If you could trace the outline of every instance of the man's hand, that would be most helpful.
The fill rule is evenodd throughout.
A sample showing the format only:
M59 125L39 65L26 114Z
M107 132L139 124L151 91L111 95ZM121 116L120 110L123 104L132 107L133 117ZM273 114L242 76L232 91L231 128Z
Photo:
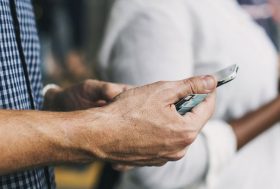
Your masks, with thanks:
M99 107L103 106L112 101L115 96L128 89L129 87L125 85L106 82L95 80L87 80L84 82L65 89L57 88L52 89L48 90L45 96L44 103L44 109L54 111L67 111L80 110L95 107Z
M128 165L145 166L162 165L169 161L179 160L185 155L186 149L194 140L203 126L211 116L214 110L215 96L213 92L216 86L216 80L212 77L209 76L205 77L197 77L185 80L173 82L159 82L149 85L128 90L119 95L112 103L107 106L100 108L87 110L87 115L83 114L80 124L85 125L78 131L74 133L77 137L81 148L87 152L86 154L90 154L102 160ZM198 106L184 116L179 115L176 110L174 103L186 96L195 93L211 93L207 99ZM83 136L82 138L77 135L78 132Z
M184 116L177 113L174 103L187 95L194 93L210 93L214 91L216 84L214 77L197 77L191 79L173 82L160 82L145 86L127 90L115 98L112 103L106 106L79 111L65 112L56 112L1 110L0 117L0 151L3 152L0 157L0 176L13 172L46 165L53 165L61 163L77 162L78 163L95 161L97 159L114 163L126 165L144 166L149 165L162 165L168 161L177 160L183 157L187 148L194 140L202 127L212 114L214 109L214 94L210 94L208 98L198 106ZM102 93L105 91L114 91L112 90L105 90L97 95L93 94L85 88L80 90L87 91L77 98L84 99L90 96L93 102L98 101L101 95L105 101L111 100L111 98L126 88L124 87L118 91L111 93ZM86 101L84 107L88 107L88 101ZM105 89L102 85L98 89ZM92 86L99 86L95 84Z

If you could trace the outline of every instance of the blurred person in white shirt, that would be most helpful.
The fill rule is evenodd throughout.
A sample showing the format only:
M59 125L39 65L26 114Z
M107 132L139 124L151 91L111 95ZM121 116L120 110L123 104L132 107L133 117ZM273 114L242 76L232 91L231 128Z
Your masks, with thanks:
M160 168L148 167L134 169L124 174L120 182L119 189L179 189L183 188L232 189L261 189L265 188L278 189L280 185L280 136L280 127L277 123L280 119L280 99L277 95L277 53L263 29L256 25L250 16L246 14L234 0L151 0L147 1L139 0L117 0L112 11L104 41L100 54L100 61L99 65L103 79L136 85L144 84L158 80L176 80L188 76L212 73L231 64L240 64L240 71L236 80L218 90L216 112L194 144L190 147L188 156L177 162L171 162Z

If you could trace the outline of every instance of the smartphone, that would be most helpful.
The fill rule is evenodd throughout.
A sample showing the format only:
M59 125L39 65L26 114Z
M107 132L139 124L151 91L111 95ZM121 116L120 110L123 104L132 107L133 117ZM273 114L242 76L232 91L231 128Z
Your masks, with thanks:
M186 113L191 111L192 109L203 101L204 101L208 94L191 94L193 95L189 95L176 103L175 102L176 109L180 115L185 115ZM217 87L221 86L235 79L237 75L239 67L239 66L235 64L236 65L232 65L213 74L210 75L214 75L217 80Z

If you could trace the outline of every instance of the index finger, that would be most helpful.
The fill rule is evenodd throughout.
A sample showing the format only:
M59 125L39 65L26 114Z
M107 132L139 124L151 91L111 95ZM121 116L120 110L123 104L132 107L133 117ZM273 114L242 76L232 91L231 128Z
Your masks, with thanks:
M103 89L101 94L103 99L111 101L109 100L111 100L121 93L131 88L133 88L133 87L128 85L122 84L113 83L107 82L108 83L104 83Z

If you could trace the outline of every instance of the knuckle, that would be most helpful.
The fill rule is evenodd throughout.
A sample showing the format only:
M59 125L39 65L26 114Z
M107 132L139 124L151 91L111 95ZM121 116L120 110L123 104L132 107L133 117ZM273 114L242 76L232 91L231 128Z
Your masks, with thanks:
M90 85L97 82L97 80L90 79L86 79L84 82L85 85Z
M82 84L83 89L86 90L91 89L97 85L100 81L91 79L86 79Z
M182 81L184 85L188 86L190 90L191 93L197 93L198 89L196 82L197 81L193 78L189 78L191 79L186 79Z
M197 134L195 131L191 131L189 130L182 133L182 138L183 144L184 146L188 146L192 144L196 138Z
M183 151L181 151L174 154L170 159L172 161L176 161L180 160L185 156L186 152L185 150Z
M86 79L83 83L82 82L80 86L84 88L82 89L87 89L89 85L90 86L92 83L92 81L88 79Z
M196 138L198 131L198 129L193 125L188 124L183 121L183 122L177 125L174 125L173 123L173 137L175 134L176 138L176 143L178 147L184 147L184 148L188 146L193 143Z
M116 87L118 86L111 83L103 83L102 87L101 88L104 94L109 97L110 96L112 97L122 92L121 88L120 87Z
M112 87L109 83L104 83L102 86L103 90L106 91L111 91L113 89L113 85Z

